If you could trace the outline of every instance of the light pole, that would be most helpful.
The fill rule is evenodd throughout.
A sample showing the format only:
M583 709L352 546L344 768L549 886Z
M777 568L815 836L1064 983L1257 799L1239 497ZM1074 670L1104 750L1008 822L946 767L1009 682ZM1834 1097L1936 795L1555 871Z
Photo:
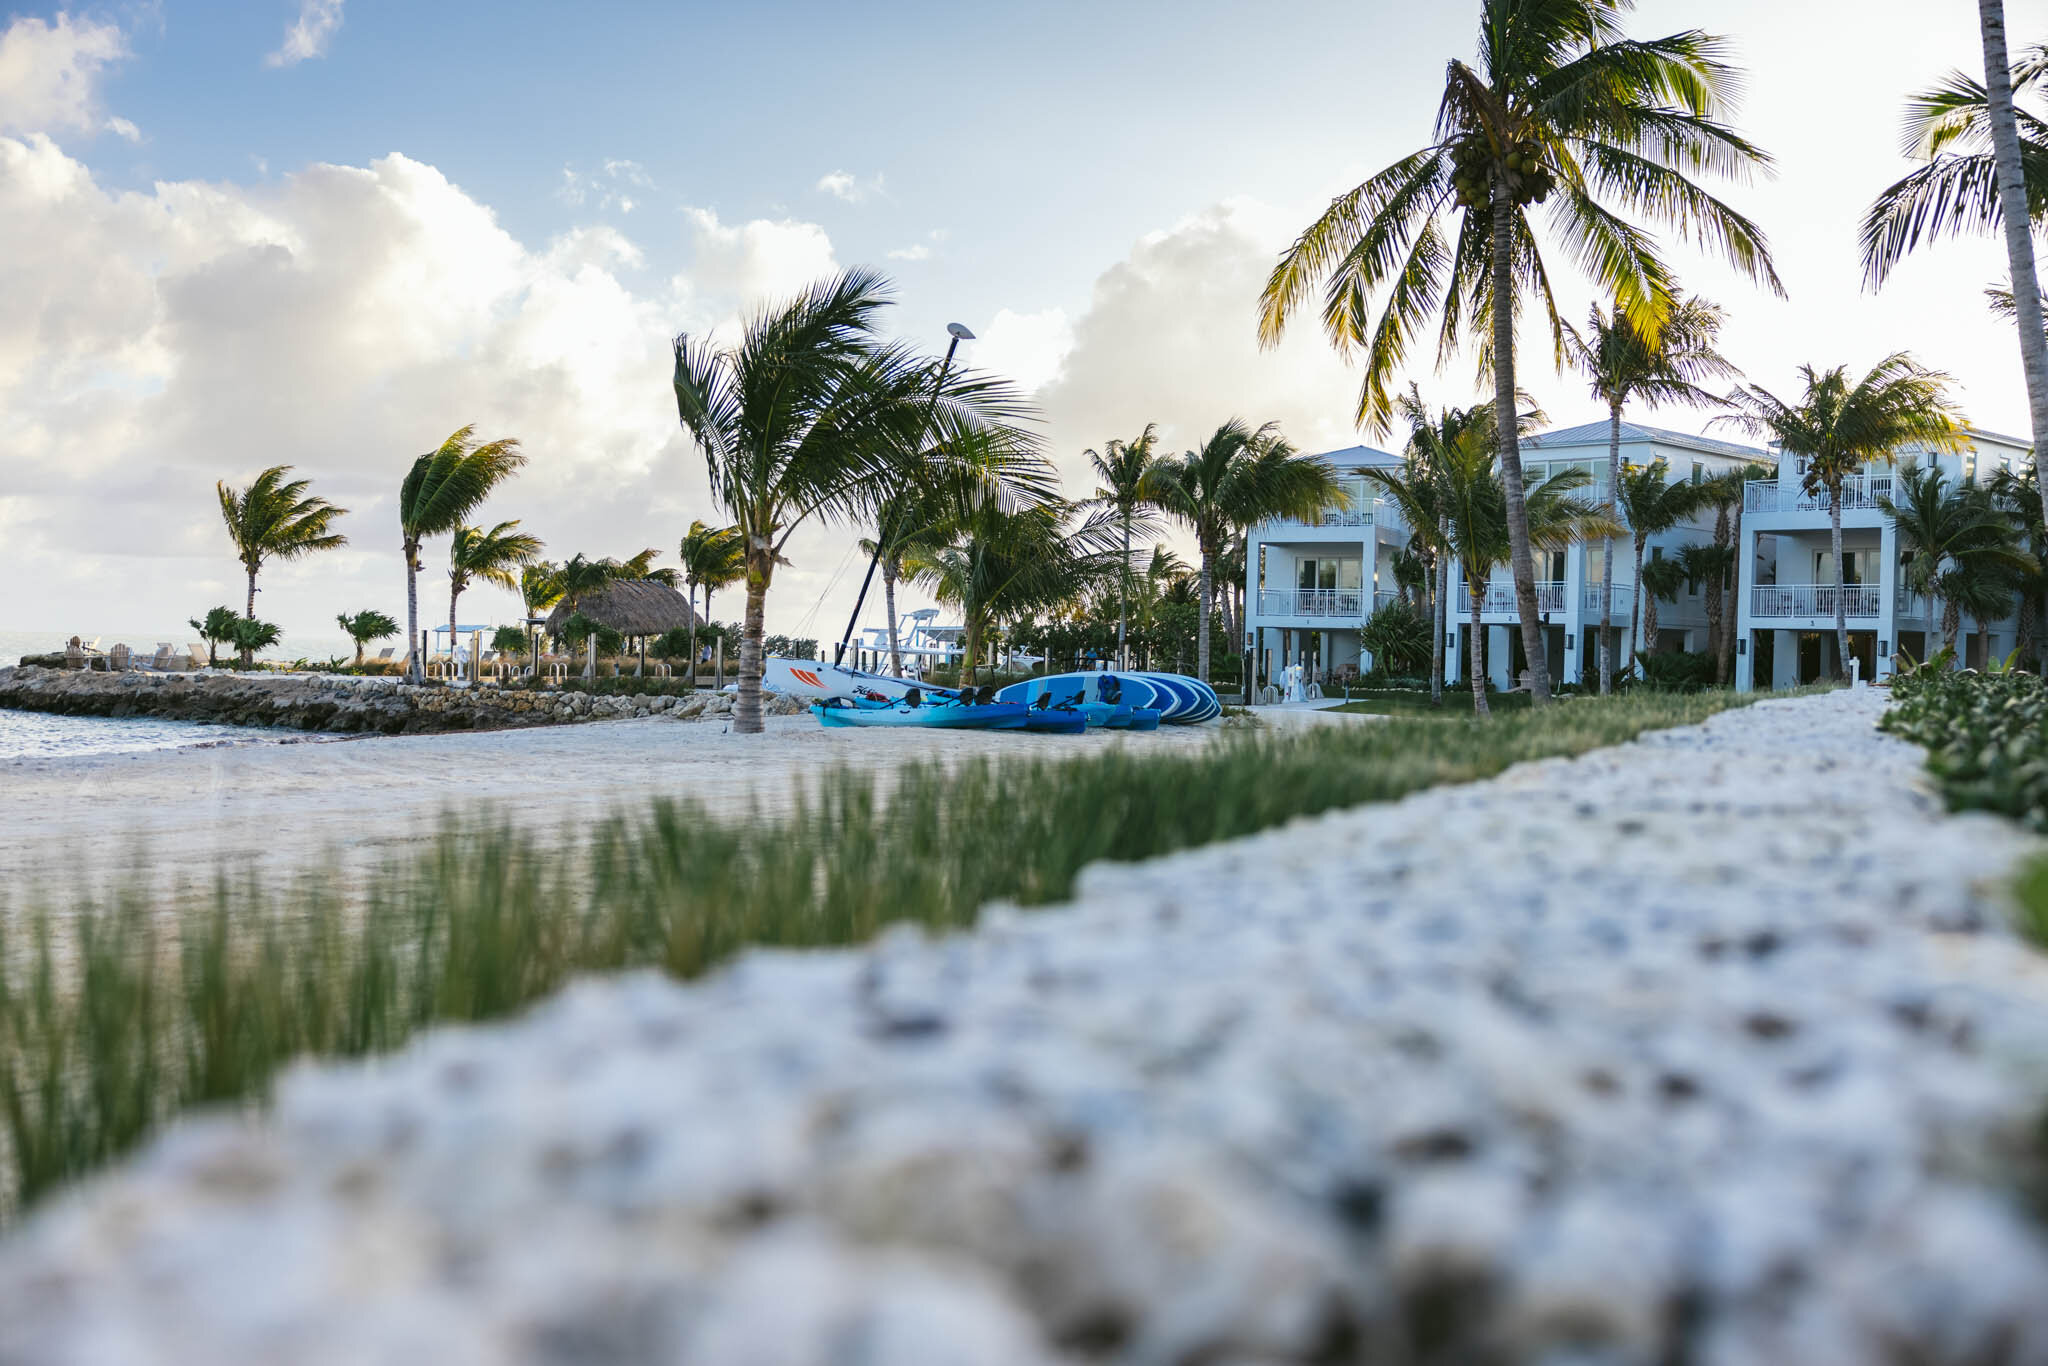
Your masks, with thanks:
M895 519L900 510L893 507L888 520L879 527L876 548L864 577L853 611L841 640L835 648L834 665L840 664L855 627L880 558L893 532ZM927 417L926 435L929 435L944 382L961 340L975 340L975 335L965 325L955 322L947 325L950 341L939 371Z

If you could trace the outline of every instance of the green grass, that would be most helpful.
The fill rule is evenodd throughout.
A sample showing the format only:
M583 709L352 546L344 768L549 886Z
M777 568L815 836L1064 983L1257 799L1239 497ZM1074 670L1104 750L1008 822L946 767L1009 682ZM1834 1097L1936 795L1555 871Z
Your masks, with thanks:
M1254 731L1196 750L1161 752L1130 745L1075 759L906 765L883 803L867 771L830 772L790 811L735 820L684 801L653 801L557 844L492 825L449 824L431 856L383 864L345 896L333 870L314 870L286 888L222 874L206 896L166 904L139 871L128 891L70 904L0 910L0 1133L11 1159L15 1203L27 1202L131 1148L181 1109L198 1103L261 1100L279 1068L300 1055L358 1056L396 1047L426 1024L502 1017L554 991L573 975L650 965L689 978L749 945L816 946L856 943L895 921L942 930L966 925L992 899L1040 904L1068 897L1077 871L1094 860L1139 860L1268 828L1297 817L1491 775L1519 761L1585 752L1657 728L1692 723L1747 699L1724 693L1593 698L1481 722L1436 719L1278 735Z
M1433 704L1427 693L1408 690L1377 690L1327 710L1350 714L1470 719L1474 713L1470 686L1446 684L1441 705ZM1501 693L1488 691L1488 706L1497 713L1527 710L1531 703L1527 693Z

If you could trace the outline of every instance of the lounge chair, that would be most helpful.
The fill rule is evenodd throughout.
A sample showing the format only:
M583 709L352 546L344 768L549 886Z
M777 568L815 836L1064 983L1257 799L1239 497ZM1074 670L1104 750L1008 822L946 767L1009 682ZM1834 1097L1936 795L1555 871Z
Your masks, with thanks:
M395 653L395 647L386 647L381 650L377 657L378 662L386 662L391 661Z

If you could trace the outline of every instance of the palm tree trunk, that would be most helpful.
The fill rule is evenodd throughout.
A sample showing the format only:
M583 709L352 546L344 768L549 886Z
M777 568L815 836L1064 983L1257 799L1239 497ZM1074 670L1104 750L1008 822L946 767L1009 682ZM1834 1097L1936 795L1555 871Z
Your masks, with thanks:
M1492 307L1494 399L1510 546L1510 565L1531 685L1532 705L1540 709L1549 702L1550 680L1543 630L1535 588L1523 472L1519 456L1513 347L1512 198L1497 174L1492 185Z
M461 589L451 577L449 616L449 631L451 678L455 681L461 681L461 670L456 666L457 654L457 604Z
M1654 640L1658 630L1658 609L1656 596L1647 592L1642 588L1639 574L1637 592L1642 601L1642 629L1645 640ZM1638 650L1645 654L1651 653L1639 645Z
M1725 681L1720 675L1721 646L1725 617L1723 600L1719 582L1710 582L1707 588L1705 607L1708 624L1709 648L1716 666L1716 686Z
M1209 679L1211 652L1210 632L1211 628L1211 601L1213 581L1213 555L1205 545L1202 551L1199 581L1197 659L1197 678L1206 683Z
M1431 689L1432 705L1442 704L1446 660L1444 639L1447 625L1448 556L1440 549L1436 552L1431 581L1431 609L1430 614L1432 633Z
M1639 533L1634 538L1634 576L1632 592L1630 631L1632 655L1648 654L1651 648L1646 642L1646 631L1654 627L1654 609L1643 586L1643 571L1646 548L1646 536Z
M408 647L407 646L408 676L415 682L420 681L422 662L419 657L418 644L417 541L408 539L402 547L406 562Z
M1985 92L1996 170L1996 180L2031 417L2035 467L2045 515L2048 515L2048 435L2048 341L2039 304L2039 284L2033 251L2019 137L2013 103L2002 0L1979 0L1980 27L1986 67Z
M254 605L256 590L257 571L250 569L247 573L247 596L246 619L255 621ZM244 646L239 652L241 665L246 669L253 665L253 650Z
M1601 695L1611 695L1614 670L1614 638L1611 620L1611 602L1613 582L1612 568L1616 541L1610 535L1604 541L1601 593L1599 688ZM1618 507L1618 492L1620 468L1619 450L1622 403L1612 402L1610 406L1610 439L1607 506L1611 515Z
M1469 672L1476 716L1490 716L1490 710L1485 694L1487 682L1484 669L1483 630L1481 611L1483 594L1479 586L1470 583L1468 574L1468 594L1470 599L1469 650L1470 659Z
M1717 684L1726 685L1732 676L1743 575L1741 544L1742 501L1739 497L1731 504L1730 520L1732 549L1728 570L1729 588L1725 605L1719 661L1717 668Z
M1835 609L1839 677L1846 682L1848 674L1848 648L1846 622L1846 606L1841 519L1841 488L1838 480L1830 490L1831 545L1836 584Z
M766 593L772 577L772 551L763 547L750 550L746 589L746 603L738 666L738 688L733 713L735 734L759 734L764 730L761 694Z
M1956 647L1959 635L1961 614L1959 604L1952 600L1944 599L1941 620L1944 646L1952 650Z
M895 592L897 569L893 556L884 558L883 571L885 607L892 676L900 678L904 675L897 622Z

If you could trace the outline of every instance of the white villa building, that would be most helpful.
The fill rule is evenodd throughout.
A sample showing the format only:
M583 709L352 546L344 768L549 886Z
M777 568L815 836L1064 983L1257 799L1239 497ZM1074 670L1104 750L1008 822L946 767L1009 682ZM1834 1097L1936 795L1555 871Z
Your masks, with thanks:
M1892 495L1897 468L1934 461L1954 479L1987 479L1999 468L2026 469L2031 442L1971 429L1966 451L1932 455L1909 447L1890 464L1873 464L1844 484L1842 496L1843 547L1842 588L1835 587L1827 497L1802 492L1803 461L1791 460L1775 479L1752 482L1746 491L1739 562L1751 568L1741 594L1734 681L1739 689L1782 689L1836 673L1835 609L1838 591L1846 609L1850 650L1867 680L1888 675L1900 647L1922 660L1941 644L1938 607L1931 618L1926 598L1906 592L1901 567L1910 561L1879 501ZM1980 667L2015 648L2016 612L1984 626L1964 616L1958 650L1967 666Z
M1271 521L1254 528L1247 539L1247 644L1262 682L1296 661L1325 685L1372 666L1359 641L1359 629L1375 608L1397 597L1392 560L1408 541L1408 530L1392 505L1371 496L1371 485L1356 472L1375 465L1399 468L1400 457L1362 446L1324 453L1320 458L1347 479L1353 507L1326 513L1313 522ZM1596 679L1602 546L1598 543L1539 555L1537 593L1547 628L1546 650L1554 678L1570 684ZM1671 479L1696 479L1772 461L1766 449L1624 422L1621 431L1621 460L1626 467L1666 461ZM1523 438L1521 447L1526 478L1532 483L1572 466L1584 467L1595 479L1581 491L1589 499L1604 499L1610 428L1604 420ZM1503 566L1486 586L1480 612L1487 672L1496 687L1509 688L1525 666L1511 577ZM1668 647L1704 649L1706 625L1702 596L1696 584L1673 603L1659 603L1659 643ZM1633 657L1630 621L1634 598L1632 542L1617 540L1612 619L1618 630L1618 664ZM1470 597L1461 573L1448 602L1446 680L1464 679L1469 659ZM1650 540L1645 559L1674 555L1683 545L1711 541L1713 519L1711 513Z

